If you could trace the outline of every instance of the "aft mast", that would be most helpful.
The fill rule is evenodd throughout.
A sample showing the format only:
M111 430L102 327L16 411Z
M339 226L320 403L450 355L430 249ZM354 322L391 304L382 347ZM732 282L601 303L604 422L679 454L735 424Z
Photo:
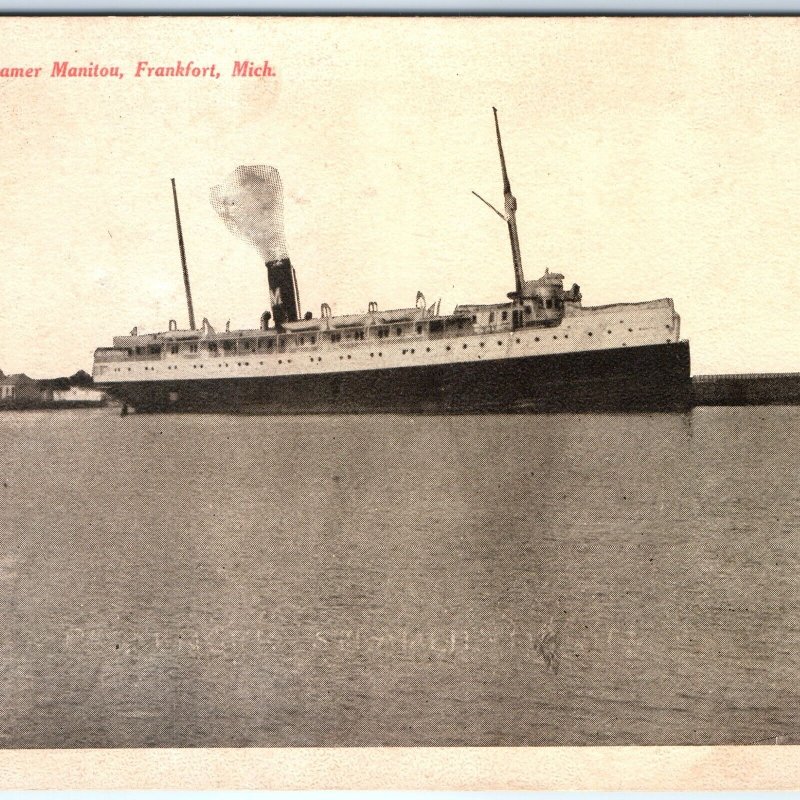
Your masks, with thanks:
M515 215L517 207L517 202L511 191L500 134L497 109L493 107L498 147L502 172L503 183L505 219L507 223L511 245L515 275L516 293L516 299L521 299L525 282L523 270Z

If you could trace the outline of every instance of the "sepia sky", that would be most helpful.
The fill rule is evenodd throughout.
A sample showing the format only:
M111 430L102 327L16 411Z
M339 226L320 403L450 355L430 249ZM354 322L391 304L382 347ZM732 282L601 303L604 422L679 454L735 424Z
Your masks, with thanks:
M498 106L510 178L519 204L518 221L526 278L536 278L546 267L581 285L585 305L673 297L692 348L692 372L800 371L800 19L385 19L0 18L0 67L42 67L39 78L0 78L3 169L0 173L0 369L43 378L91 368L93 350L132 330L165 330L171 317L188 324L169 183L177 181L196 316L220 328L255 327L268 302L266 271L255 249L231 235L209 204L209 191L241 164L268 164L279 169L285 192L286 241L297 272L303 312L329 302L335 314L363 311L372 299L385 309L413 305L418 288L448 311L458 303L502 301L514 282L506 227L470 190L501 207L503 196L490 106ZM135 78L136 63L171 66L179 59L217 67L221 78ZM49 78L54 60L119 67L125 78ZM275 78L231 77L234 60L270 61Z

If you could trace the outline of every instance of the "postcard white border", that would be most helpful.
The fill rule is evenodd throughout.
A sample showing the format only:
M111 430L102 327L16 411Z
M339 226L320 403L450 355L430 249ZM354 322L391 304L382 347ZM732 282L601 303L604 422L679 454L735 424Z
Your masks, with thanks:
M15 750L0 751L0 789L121 790L228 790L251 789L282 790L431 790L680 791L785 790L800 788L800 748L793 746L685 746L675 747L497 748L381 748L167 749Z

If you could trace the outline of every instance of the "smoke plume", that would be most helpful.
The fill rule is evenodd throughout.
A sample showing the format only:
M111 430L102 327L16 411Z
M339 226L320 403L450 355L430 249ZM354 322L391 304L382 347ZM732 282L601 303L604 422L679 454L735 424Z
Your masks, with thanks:
M253 245L266 262L288 257L284 231L283 214L283 193L280 175L274 167L263 165L241 166L236 168L223 184L210 189L210 198L213 208L233 233Z

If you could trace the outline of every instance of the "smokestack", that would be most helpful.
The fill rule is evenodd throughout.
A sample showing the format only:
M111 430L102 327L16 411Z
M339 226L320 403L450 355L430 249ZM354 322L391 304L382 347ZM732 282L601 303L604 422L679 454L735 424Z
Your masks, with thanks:
M288 257L264 262L267 268L271 307L276 328L281 328L284 323L298 321L300 317L300 307L295 272Z

